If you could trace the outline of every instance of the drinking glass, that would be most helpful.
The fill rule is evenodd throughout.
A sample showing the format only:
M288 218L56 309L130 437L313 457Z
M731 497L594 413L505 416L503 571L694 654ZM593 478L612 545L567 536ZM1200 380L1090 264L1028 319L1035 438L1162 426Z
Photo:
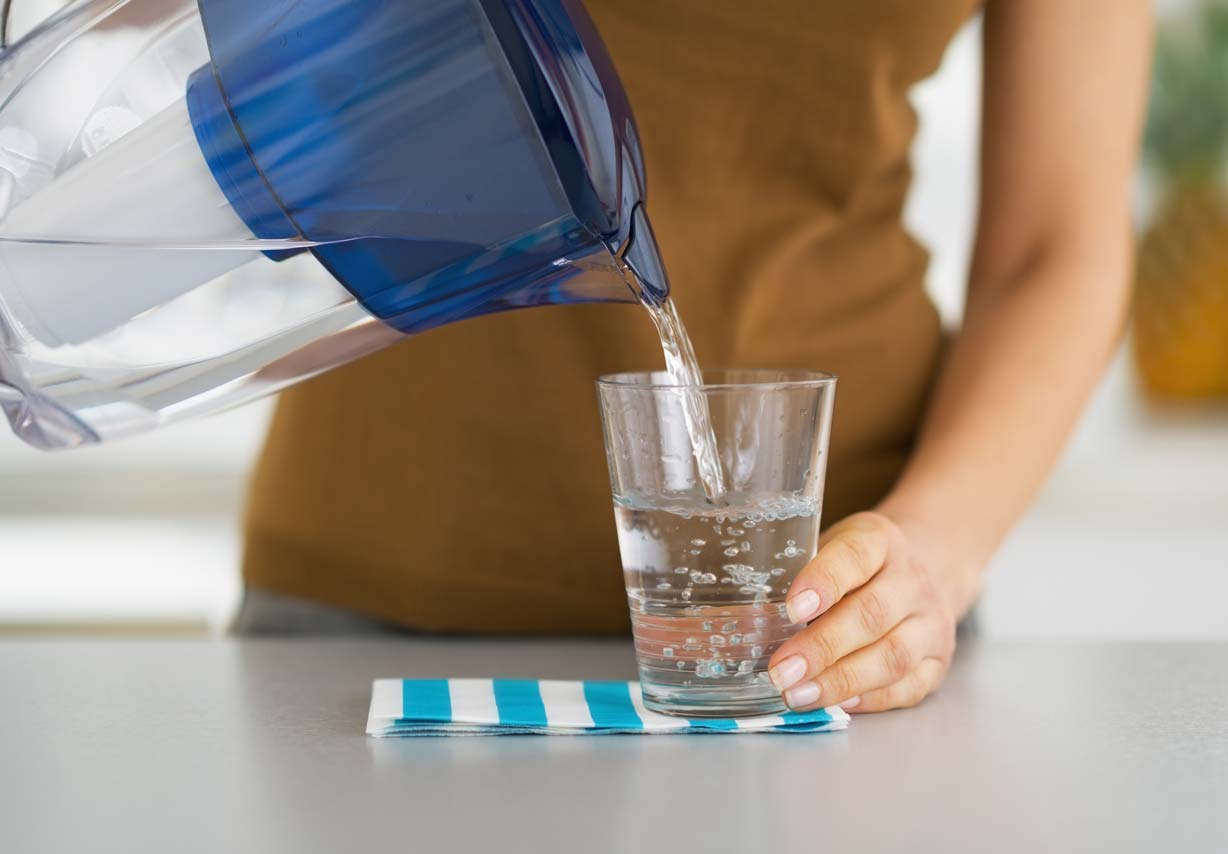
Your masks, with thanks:
M800 628L788 620L784 603L790 584L817 551L826 458L836 383L834 375L808 371L728 370L704 372L704 386L673 385L666 372L613 374L598 379L598 387L616 523L645 707L655 711L690 717L730 717L780 713L786 707L767 675L767 662L777 647ZM691 436L713 438L726 492L711 500L705 492ZM712 432L694 423L697 413L708 418Z

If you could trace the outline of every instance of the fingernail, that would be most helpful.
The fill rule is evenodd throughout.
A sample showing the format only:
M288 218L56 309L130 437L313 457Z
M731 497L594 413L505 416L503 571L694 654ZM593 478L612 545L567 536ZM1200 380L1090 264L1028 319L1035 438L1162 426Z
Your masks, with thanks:
M839 704L842 709L847 710L854 708L859 705L861 700L860 696L855 696Z
M807 669L806 661L800 656L795 655L788 657L769 670L769 677L778 690L784 691L792 686L804 677Z
M789 599L786 604L788 618L794 623L802 623L811 620L819 609L820 601L818 594L812 590L804 590Z
M784 693L784 699L791 708L798 708L808 706L818 701L820 694L819 686L814 681L808 681L796 686Z

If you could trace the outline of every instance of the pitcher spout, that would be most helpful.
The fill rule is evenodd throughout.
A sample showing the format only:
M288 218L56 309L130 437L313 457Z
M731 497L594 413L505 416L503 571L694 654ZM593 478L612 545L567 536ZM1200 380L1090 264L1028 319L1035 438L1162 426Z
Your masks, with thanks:
M639 301L655 305L661 304L669 296L669 283L654 234L642 203L636 205L631 216L631 228L625 244L621 247L619 258L630 274L628 282Z

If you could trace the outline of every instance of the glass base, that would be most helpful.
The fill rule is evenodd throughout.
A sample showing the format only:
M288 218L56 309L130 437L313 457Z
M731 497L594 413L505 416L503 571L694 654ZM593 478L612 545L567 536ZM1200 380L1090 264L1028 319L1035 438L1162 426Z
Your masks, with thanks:
M691 718L739 718L781 714L789 710L780 695L755 697L726 697L710 696L706 697L684 696L666 697L654 696L645 688L643 699L645 708L652 711L673 716Z

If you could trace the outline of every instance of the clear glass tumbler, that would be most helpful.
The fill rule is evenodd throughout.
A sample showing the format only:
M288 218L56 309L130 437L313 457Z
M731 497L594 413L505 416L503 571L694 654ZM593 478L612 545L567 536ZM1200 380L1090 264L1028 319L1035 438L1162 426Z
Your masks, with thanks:
M830 374L804 371L730 370L705 372L703 387L678 386L664 372L615 374L600 378L598 384L616 522L645 706L655 711L691 717L730 717L780 713L786 708L766 673L773 650L799 629L786 616L784 601L792 581L817 551L826 457L837 380ZM685 415L686 398L697 393L703 394L727 491L716 501L708 499L699 477Z

